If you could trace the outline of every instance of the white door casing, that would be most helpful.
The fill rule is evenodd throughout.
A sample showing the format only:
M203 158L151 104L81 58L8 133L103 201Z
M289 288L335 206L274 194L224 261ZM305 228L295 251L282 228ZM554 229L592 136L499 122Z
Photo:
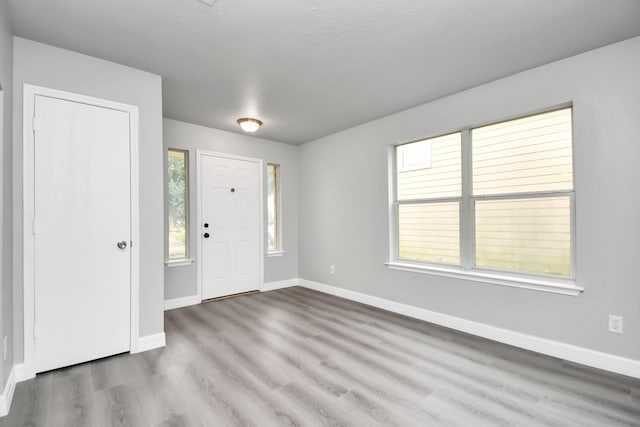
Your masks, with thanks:
M201 299L207 299L259 289L262 284L263 269L262 202L262 176L263 164L260 160L207 152L197 151L198 193L199 262L198 275Z
M24 99L24 193L25 377L29 378L39 372L126 351L137 352L138 325L138 255L137 148L138 123L136 107L25 84ZM128 245L122 250L115 245L123 240Z

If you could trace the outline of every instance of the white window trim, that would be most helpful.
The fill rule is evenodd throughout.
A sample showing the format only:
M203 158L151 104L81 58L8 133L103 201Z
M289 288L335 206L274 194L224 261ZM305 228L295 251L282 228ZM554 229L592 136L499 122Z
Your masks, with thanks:
M185 187L186 185L185 194L185 256L181 258L170 258L169 250L169 238L170 234L169 229L169 209L167 208L165 228L166 235L165 240L165 265L168 267L176 267L191 264L194 260L190 258L190 227L191 223L190 214L190 177L191 173L190 168L190 152L186 149L169 147L165 151L166 159L165 163L166 189L166 202L168 206L168 188L168 163L169 151L183 152L185 156Z
M266 256L270 258L271 257L279 257L284 256L286 252L281 250L270 250L272 251L267 251L267 252Z
M565 280L528 276L498 272L493 272L477 270L465 270L461 267L412 263L398 260L384 263L387 267L393 270L397 270L468 280L474 282L478 282L547 292L566 295L577 296L585 289L575 284L574 280Z
M384 263L389 269L467 280L471 281L574 296L579 295L585 289L576 283L575 208L575 179L573 190L535 193L523 193L513 197L531 197L567 195L571 197L571 277L561 278L517 272L483 270L474 266L475 257L473 207L475 200L506 198L512 195L482 196L472 196L471 191L472 185L471 162L471 130L482 125L473 125L441 135L461 132L461 158L462 190L461 197L452 197L447 200L460 200L460 266L405 260L399 258L398 204L396 195L397 185L396 186L397 174L396 147L407 143L394 144L388 148L389 242L389 261ZM491 124L570 107L574 108L570 103L501 120L495 120L485 124ZM430 203L441 201L437 199L428 199ZM408 203L421 202L412 200ZM575 159L574 161L574 177L575 175Z
M277 249L272 250L266 249L266 257L277 257L284 256L285 252L283 246L282 220L283 216L282 207L282 195L281 172L282 168L281 164L273 162L266 162L265 172L268 172L268 165L276 165L276 214L277 245ZM268 233L268 215L265 210L265 229ZM266 177L265 183L268 181L268 177Z
M188 258L185 258L181 259L165 260L165 266L170 267L177 267L190 265L196 260Z

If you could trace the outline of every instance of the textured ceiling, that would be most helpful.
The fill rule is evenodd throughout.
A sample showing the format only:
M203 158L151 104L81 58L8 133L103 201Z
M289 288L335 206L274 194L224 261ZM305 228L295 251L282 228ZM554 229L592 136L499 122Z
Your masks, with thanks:
M235 119L250 115L265 121L256 136L298 144L486 82L591 49L640 35L640 1L634 0L218 0L207 6L213 0L9 0L14 30L18 36L87 54L163 75L164 116L171 118L240 133Z

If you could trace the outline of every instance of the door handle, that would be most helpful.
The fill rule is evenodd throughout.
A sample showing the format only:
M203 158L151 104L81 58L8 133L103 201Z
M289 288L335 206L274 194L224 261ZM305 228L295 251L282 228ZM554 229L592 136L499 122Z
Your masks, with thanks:
M123 240L124 241L120 241L117 243L117 247L120 249L125 249L127 246L127 242Z

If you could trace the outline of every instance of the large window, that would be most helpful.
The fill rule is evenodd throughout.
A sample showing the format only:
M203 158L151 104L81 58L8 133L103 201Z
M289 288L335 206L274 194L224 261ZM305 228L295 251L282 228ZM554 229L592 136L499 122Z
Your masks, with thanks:
M188 255L188 247L187 243L188 229L187 225L188 219L188 152L180 150L168 149L168 248L168 256L169 260L187 259Z
M280 197L279 180L279 165L273 164L267 164L267 246L267 250L272 253L281 251L280 224L280 210L279 201Z
M570 279L573 275L573 234L574 200L572 142L572 108L557 110L461 131L395 147L395 188L394 209L396 245L393 256L398 261L427 265L432 264L456 266L464 270L494 271Z

